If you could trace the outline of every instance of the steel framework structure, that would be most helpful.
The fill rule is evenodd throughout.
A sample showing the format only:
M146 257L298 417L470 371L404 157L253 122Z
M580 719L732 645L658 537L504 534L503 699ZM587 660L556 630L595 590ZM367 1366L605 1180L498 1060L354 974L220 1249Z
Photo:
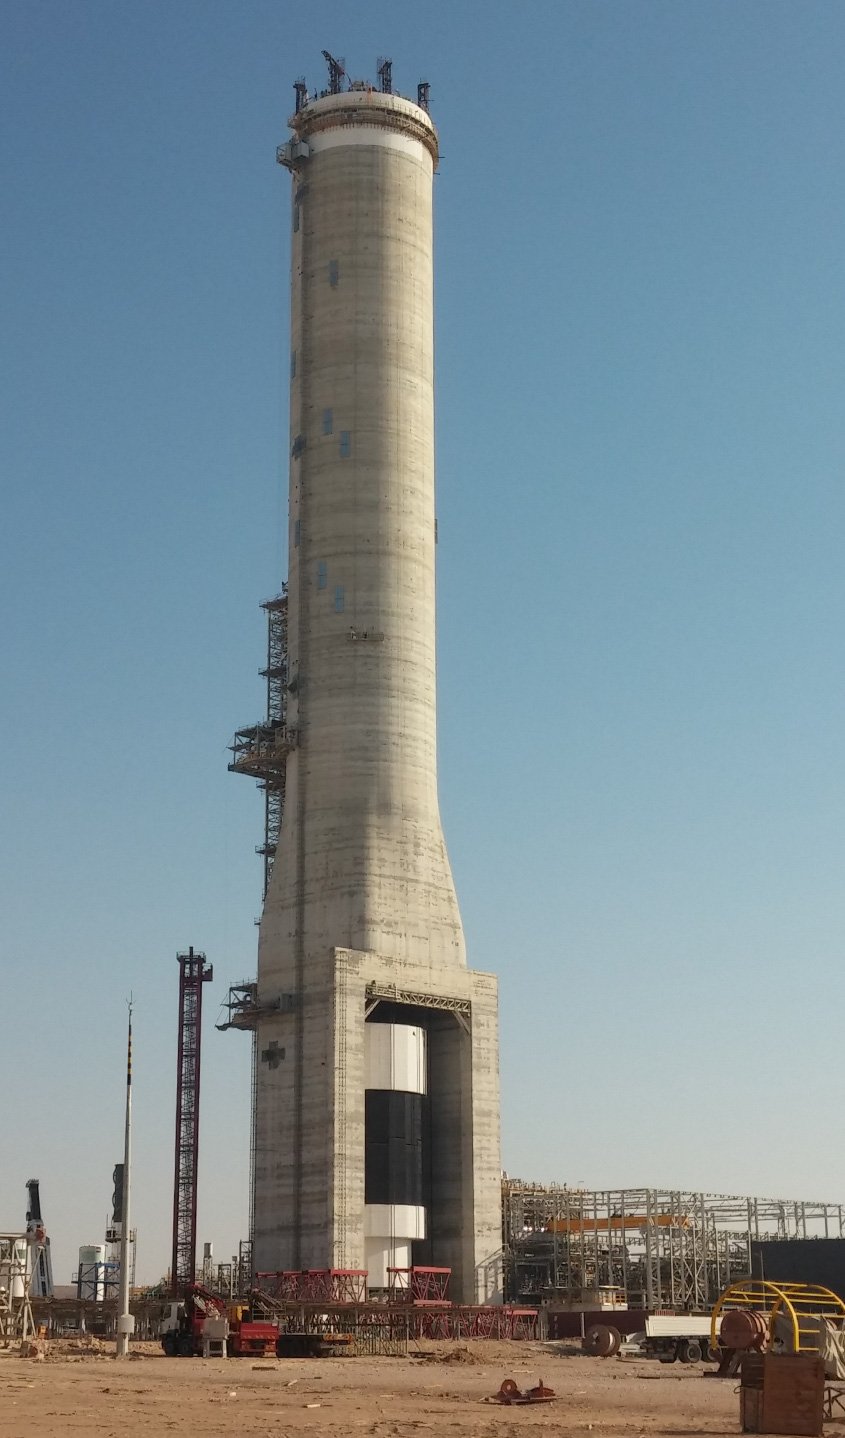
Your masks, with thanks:
M75 1277L77 1301L89 1301L99 1304L111 1301L117 1301L120 1277L120 1269L119 1260L96 1261L84 1264L80 1263Z
M210 1286L219 1294L230 1300L242 1296L236 1281L235 1266L230 1262L222 1262L217 1265L215 1282Z
M388 1294L390 1302L409 1302L417 1304L441 1304L449 1302L449 1284L451 1276L451 1268L425 1266L388 1267Z
M253 1252L252 1239L248 1238L239 1241L237 1262L237 1293L246 1293L253 1284Z
M0 1233L0 1347L9 1347L13 1342L24 1341L34 1331L31 1298L32 1279L44 1241L43 1229L39 1228L37 1232L13 1233Z
M192 946L187 953L177 955L180 971L174 1190L171 1282L173 1298L180 1297L186 1285L194 1281L196 1268L197 1177L198 1163L202 1004L203 984L213 979L213 969L203 953L195 953Z
M633 1307L695 1310L709 1307L728 1284L751 1273L751 1243L771 1238L844 1237L843 1205L818 1202L707 1194L665 1189L585 1190L506 1179L503 1184L503 1235L506 1293L510 1299L526 1301L551 1300L574 1306L598 1306L615 1300Z
M388 1351L384 1346L367 1349L366 1344L368 1333L375 1344L384 1345L389 1338L407 1343L408 1339L465 1339L532 1340L538 1336L538 1310L534 1308L505 1305L473 1305L410 1303L299 1301L278 1296L263 1286L266 1279L281 1276L262 1274L262 1286L249 1296L252 1310L276 1318L282 1332L313 1333L348 1333L354 1336L360 1351Z
M403 1356L407 1353L411 1327L408 1309L361 1303L294 1302L279 1298L262 1289L256 1289L248 1296L252 1312L277 1321L280 1334L347 1335L353 1342L352 1352L379 1356Z
M313 1302L335 1304L348 1303L359 1304L367 1302L367 1270L328 1269L324 1270L301 1270L256 1273L256 1281L263 1294L281 1302Z

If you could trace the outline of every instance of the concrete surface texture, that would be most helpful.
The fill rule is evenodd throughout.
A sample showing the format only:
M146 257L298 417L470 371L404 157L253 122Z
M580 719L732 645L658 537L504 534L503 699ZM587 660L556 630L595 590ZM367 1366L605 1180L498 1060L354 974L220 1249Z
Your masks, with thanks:
M431 1123L429 1234L414 1260L453 1264L457 1298L489 1291L500 1241L497 1004L495 979L467 971L463 931L440 819L436 768L434 407L432 183L438 137L427 112L406 99L367 90L311 100L292 120L292 250L288 753L284 818L259 938L254 1240L258 1269L364 1265L364 1019L423 1024L428 1034ZM389 1000L390 986L407 997Z

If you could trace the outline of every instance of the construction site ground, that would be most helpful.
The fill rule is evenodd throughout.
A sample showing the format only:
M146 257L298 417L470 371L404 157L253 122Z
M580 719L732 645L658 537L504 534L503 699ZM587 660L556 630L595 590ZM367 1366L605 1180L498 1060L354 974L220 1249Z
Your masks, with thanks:
M315 1360L167 1359L151 1344L139 1344L129 1360L114 1360L112 1344L85 1348L73 1341L50 1342L42 1358L21 1358L0 1350L0 1433L3 1438L45 1438L72 1434L93 1438L200 1433L206 1438L247 1433L260 1438L324 1438L352 1435L488 1438L594 1433L602 1438L739 1433L736 1382L703 1378L704 1369L637 1359L592 1359L563 1344L484 1342L418 1344L407 1358L339 1357ZM502 1407L487 1402L507 1377L524 1389L542 1380L557 1392L556 1402L522 1407Z

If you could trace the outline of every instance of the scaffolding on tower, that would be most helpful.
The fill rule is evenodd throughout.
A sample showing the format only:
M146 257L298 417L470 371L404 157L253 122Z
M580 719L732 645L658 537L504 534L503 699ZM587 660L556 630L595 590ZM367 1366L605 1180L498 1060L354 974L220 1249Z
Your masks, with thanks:
M183 1294L187 1285L194 1282L196 1269L197 1189L201 1057L201 1029L203 984L213 979L213 969L203 953L195 953L192 946L187 953L176 955L180 967L174 1195L171 1283L173 1297L178 1300Z
M264 860L262 899L266 899L278 846L284 810L287 756L296 745L296 733L287 726L286 701L289 685L288 662L288 605L287 586L283 585L280 594L261 605L267 616L267 664L260 672L266 683L266 715L262 722L236 731L231 746L232 759L228 766L229 771L246 775L256 780L264 798L264 842L255 850ZM228 1017L216 1025L221 1031L233 1028L252 1032L251 1074L252 1086L250 1129L250 1188L249 1203L250 1225L249 1253L241 1252L239 1269L251 1263L251 1245L254 1226L254 1182L256 1139L255 1122L255 1086L257 1074L257 1022L259 1011L256 982L245 980L231 986L224 1007Z
M255 850L264 858L263 898L267 893L278 843L284 806L286 759L295 742L295 736L286 726L286 697L288 680L287 627L288 605L286 585L279 596L262 604L268 623L267 666L259 672L266 682L266 716L263 722L237 731L231 744L232 760L228 766L229 771L248 775L256 780L264 795L265 813L264 843Z

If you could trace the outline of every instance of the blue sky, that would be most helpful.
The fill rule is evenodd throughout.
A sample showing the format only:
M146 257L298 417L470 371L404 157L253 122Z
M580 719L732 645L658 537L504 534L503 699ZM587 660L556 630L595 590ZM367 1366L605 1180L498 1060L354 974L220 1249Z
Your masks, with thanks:
M400 91L428 78L444 156L436 182L441 796L472 963L501 975L503 1160L510 1173L598 1185L648 1184L843 1199L845 1164L827 1114L841 1077L836 1036L843 1005L843 489L845 10L823 0L559 0L555 3L314 4L31 0L7 7L2 59L2 523L0 567L3 1032L0 1083L19 1098L0 1164L0 1227L23 1220L26 1178L39 1176L58 1278L68 1280L78 1246L101 1238L122 1137L125 995L136 999L136 1191L140 1278L157 1279L169 1259L178 950L193 944L212 960L203 1082L200 1234L226 1259L247 1227L248 1040L211 1027L228 983L254 972L262 815L257 792L225 771L231 731L261 713L262 601L284 577L289 183L274 161L299 74L321 81L323 46L368 78L387 53Z

